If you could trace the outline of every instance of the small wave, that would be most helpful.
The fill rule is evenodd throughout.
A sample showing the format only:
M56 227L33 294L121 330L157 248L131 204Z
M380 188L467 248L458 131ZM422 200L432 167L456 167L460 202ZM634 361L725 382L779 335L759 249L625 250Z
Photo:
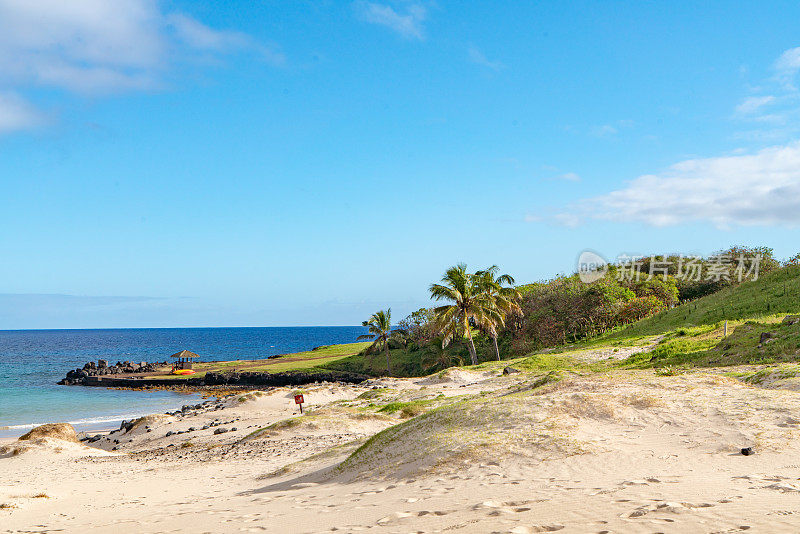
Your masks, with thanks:
M103 417L96 417L81 419L70 421L55 421L32 423L4 426L0 426L0 430L22 430L31 429L44 424L65 422L74 426L82 426L99 424L104 423L119 423L124 420L134 419L152 414L153 410L149 412L145 412Z

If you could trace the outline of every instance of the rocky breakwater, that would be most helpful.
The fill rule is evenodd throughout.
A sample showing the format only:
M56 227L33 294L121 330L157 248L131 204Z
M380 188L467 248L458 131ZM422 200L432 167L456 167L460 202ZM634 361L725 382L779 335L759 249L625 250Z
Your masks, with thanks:
M116 375L127 374L148 373L155 372L161 367L167 366L168 362L157 362L153 363L124 361L109 366L109 361L100 359L96 362L88 362L81 368L68 371L65 378L57 383L61 385L86 385L86 381L88 377L97 377L107 375Z

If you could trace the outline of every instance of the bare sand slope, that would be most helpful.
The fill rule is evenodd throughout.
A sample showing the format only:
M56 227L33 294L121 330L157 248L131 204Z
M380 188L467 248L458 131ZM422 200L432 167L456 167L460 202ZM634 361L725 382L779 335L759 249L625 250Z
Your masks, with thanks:
M541 386L541 377L518 375L494 378L455 376L455 381L386 380L387 390L328 385L304 388L306 397L322 402L309 415L292 419L291 390L277 389L266 395L241 395L176 416L154 418L99 443L109 456L90 456L48 447L0 459L0 502L14 507L0 510L0 532L513 532L800 532L800 396L794 391L758 389L718 376L704 374L658 377L649 372L573 377ZM422 399L439 408L407 420L369 405L384 399ZM757 454L743 457L738 450L749 445ZM213 430L236 426L237 430L214 435Z

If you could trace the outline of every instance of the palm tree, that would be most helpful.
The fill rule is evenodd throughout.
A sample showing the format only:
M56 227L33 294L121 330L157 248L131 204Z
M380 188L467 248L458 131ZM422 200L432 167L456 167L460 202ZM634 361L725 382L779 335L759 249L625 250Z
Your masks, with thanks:
M369 333L357 337L358 341L366 339L374 340L373 344L367 348L367 353L382 347L385 351L387 367L387 374L391 375L390 363L389 340L392 336L391 327L391 310L390 308L385 311L381 310L373 314L368 321L363 321L362 326L369 328Z
M429 289L432 299L450 301L448 305L436 307L436 330L442 334L442 345L447 346L456 335L466 336L468 340L467 345L473 366L478 363L476 351L471 332L471 322L480 325L486 322L486 316L492 314L491 299L481 288L480 279L466 271L466 264L461 263L448 269L441 280L442 284L432 284Z
M480 326L489 334L493 341L497 360L501 360L497 339L499 329L505 327L505 318L511 313L522 313L519 305L520 293L513 285L515 281L513 277L507 274L497 275L499 268L496 264L475 274L482 292L490 298L490 311L484 315L484 321Z

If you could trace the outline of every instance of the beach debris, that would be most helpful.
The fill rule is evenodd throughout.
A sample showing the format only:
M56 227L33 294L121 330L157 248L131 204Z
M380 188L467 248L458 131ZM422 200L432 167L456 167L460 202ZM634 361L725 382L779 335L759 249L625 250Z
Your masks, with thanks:
M520 373L520 370L517 369L510 366L506 366L503 370L502 375L507 375L515 373Z
M745 456L748 456L754 454L752 447L746 447L741 449L741 454Z

